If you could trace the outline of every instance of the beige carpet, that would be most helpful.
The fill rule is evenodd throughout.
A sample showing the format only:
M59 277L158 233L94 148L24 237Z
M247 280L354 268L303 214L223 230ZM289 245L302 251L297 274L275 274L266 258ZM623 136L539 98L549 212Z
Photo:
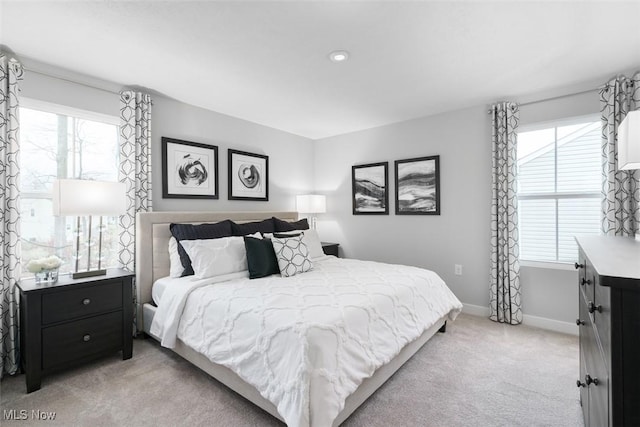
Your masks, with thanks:
M453 323L449 323L446 334L437 334L382 387L344 423L344 427L407 426L583 426L575 381L578 374L578 342L576 337L525 327L500 325L478 317L462 315ZM62 373L44 377L42 390L27 395L23 375L3 379L1 386L1 425L92 426L282 426L280 422L237 395L179 357L159 347L153 340L134 340L134 357L126 362L115 356ZM32 420L32 410L57 413L54 421ZM26 410L28 420L13 422L6 419L10 410L19 416L21 410Z

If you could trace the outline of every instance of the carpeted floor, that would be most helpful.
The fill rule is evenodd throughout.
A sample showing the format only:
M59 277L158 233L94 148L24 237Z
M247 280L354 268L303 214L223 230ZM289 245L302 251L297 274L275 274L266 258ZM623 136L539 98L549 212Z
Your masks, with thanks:
M454 323L449 323L446 334L438 334L430 341L344 423L344 427L407 426L528 426L583 426L576 381L578 373L578 341L575 337L522 326L517 327L497 324L481 318L462 314ZM1 386L1 425L92 426L283 426L280 422L237 395L178 356L158 346L154 340L134 340L134 357L126 362L115 356L69 371L44 378L41 390L27 395L23 374L3 379ZM32 410L55 413L55 421L46 421L32 419ZM9 421L11 410L18 417L26 413L27 420Z

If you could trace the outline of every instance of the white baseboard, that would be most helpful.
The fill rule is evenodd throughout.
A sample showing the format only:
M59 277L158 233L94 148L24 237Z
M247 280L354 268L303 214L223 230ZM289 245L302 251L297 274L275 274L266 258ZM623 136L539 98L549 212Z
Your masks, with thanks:
M523 317L523 324L525 325L558 332L574 335L578 335L578 326L573 323L560 321L531 315L524 314ZM463 306L463 312L472 315L487 317L489 316L489 308L465 303Z
M490 312L488 307L479 306L470 304L463 303L463 312L472 315L484 317L488 317Z
M578 336L579 331L579 327L574 323L566 322L530 315L523 315L523 324L548 330L569 334Z

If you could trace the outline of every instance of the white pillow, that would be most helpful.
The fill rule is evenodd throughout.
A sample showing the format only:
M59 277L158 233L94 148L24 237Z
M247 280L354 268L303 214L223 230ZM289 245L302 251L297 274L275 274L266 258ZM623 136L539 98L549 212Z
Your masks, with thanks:
M178 244L176 239L172 236L169 241L168 247L170 262L170 271L169 276L172 278L176 278L181 277L184 270L178 251Z
M287 277L306 272L312 269L313 265L309 256L309 252L307 247L303 240L303 235L294 237L282 238L273 237L271 238L281 275Z
M320 239L316 230L309 229L305 230L297 230L285 232L277 232L274 234L283 235L291 235L302 234L303 237L302 240L308 248L310 258L313 259L325 256ZM273 233L265 233L265 238L273 238Z
M235 236L215 239L191 240L182 240L181 243L190 258L194 272L194 276L199 279L223 275L248 270L245 245L243 237Z

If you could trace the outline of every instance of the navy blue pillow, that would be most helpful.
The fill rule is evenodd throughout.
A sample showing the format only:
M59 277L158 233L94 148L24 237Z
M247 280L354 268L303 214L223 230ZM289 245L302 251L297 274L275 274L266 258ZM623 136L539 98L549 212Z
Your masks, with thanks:
M262 221L252 222L239 224L231 221L231 225L234 236L244 236L258 232L263 233L273 233L275 230L276 232L274 223L273 218L269 218Z
M259 278L280 273L278 263L272 243L270 239L260 239L247 236L244 236L244 240L246 251L248 268L251 279Z
M281 220L277 218L273 217L273 221L275 226L275 232L285 232L299 230L306 230L310 228L307 219L305 218L295 222L289 222Z
M211 239L233 236L232 228L230 219L218 223L192 224L184 224L174 223L170 224L170 229L171 233L176 239L178 243L177 247L181 262L184 268L182 277L195 274L192 267L190 258L180 243L181 240L188 240Z

